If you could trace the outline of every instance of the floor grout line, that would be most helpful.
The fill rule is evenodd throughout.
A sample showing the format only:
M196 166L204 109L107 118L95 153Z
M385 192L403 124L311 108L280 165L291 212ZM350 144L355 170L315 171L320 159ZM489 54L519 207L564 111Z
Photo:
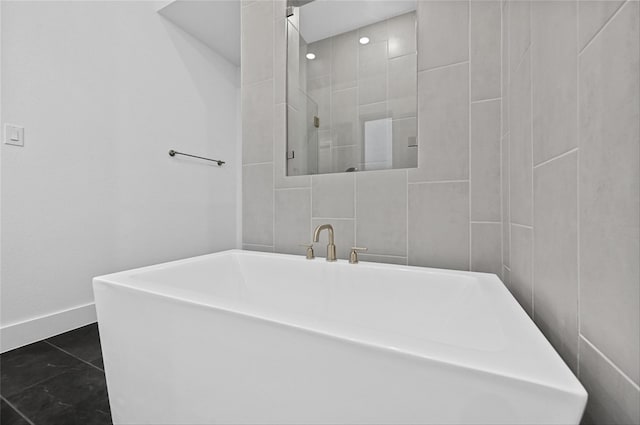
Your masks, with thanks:
M53 347L70 356L100 371L104 373L103 369L85 360L80 358L65 350L50 342L46 340L43 340L43 342Z
M11 408L17 413L30 425L35 425L29 418L16 407L8 400L4 397L5 396L0 395L0 399L4 401Z

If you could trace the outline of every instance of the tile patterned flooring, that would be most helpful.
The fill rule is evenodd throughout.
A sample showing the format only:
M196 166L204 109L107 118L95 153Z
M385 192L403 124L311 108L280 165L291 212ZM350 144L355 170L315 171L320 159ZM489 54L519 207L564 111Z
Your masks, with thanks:
M108 399L97 324L93 324L4 353L0 357L0 424L5 425L47 425L52 424L77 425L100 425L112 423Z

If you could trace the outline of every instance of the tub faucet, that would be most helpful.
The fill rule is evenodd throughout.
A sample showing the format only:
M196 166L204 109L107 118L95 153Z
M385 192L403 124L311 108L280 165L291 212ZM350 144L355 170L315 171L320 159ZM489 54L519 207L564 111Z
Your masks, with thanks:
M327 229L328 231L328 238L329 242L327 246L327 250L326 261L332 262L336 261L336 247L334 243L334 232L333 227L329 224L324 224L316 227L314 231L313 241L318 243L320 234L322 230Z

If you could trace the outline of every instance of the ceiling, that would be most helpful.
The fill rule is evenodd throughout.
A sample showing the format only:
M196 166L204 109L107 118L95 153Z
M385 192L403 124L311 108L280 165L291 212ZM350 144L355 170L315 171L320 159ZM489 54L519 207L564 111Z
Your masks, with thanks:
M240 36L241 24L239 0L173 0L157 12L208 46L236 66L240 66L241 49ZM339 34L417 9L415 0L397 0L391 1L369 0L315 0L305 4L299 9L301 33L305 40L309 43Z
M369 0L315 0L304 5L299 9L300 19L300 32L306 42L310 43L368 25L415 10L417 5L417 0L397 0L391 1Z
M208 46L236 66L240 66L240 0L174 0L157 12Z

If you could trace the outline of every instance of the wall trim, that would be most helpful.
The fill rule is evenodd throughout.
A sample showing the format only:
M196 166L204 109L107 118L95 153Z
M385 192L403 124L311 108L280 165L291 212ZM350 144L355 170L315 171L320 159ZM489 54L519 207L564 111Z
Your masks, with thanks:
M87 304L30 319L20 322L7 325L0 328L0 354L10 350L60 334L97 321L96 315L95 304L92 302Z

